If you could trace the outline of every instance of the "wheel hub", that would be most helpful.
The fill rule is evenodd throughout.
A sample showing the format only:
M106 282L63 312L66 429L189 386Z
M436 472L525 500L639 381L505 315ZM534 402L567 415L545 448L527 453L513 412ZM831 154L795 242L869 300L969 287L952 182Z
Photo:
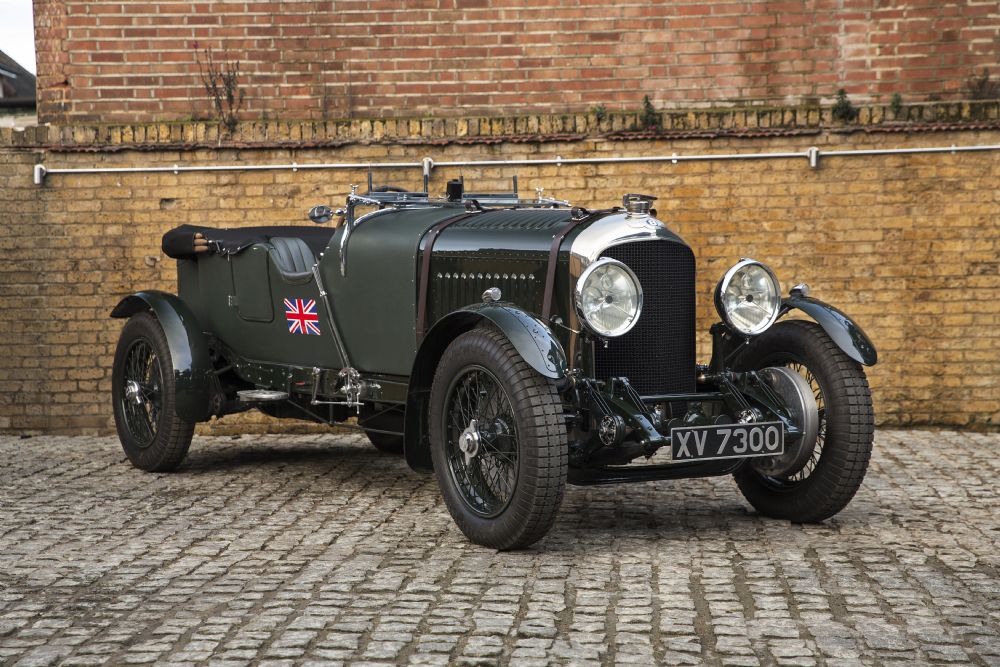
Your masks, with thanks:
M458 442L459 449L464 455L467 466L479 452L481 437L478 428L478 424L476 419L471 419L469 424L459 437Z
M802 434L796 441L786 442L785 452L779 456L755 458L751 464L754 469L763 474L774 477L785 477L793 475L800 471L810 459L818 438L819 418L818 406L809 384L799 373L783 367L768 367L757 373L782 400L794 424L798 426Z
M602 443L606 446L611 447L619 444L623 438L625 430L624 420L620 417L616 415L604 415L601 420L598 431L599 437Z
M137 405L141 405L143 403L143 399L141 387L135 380L128 380L125 385L125 396L127 400Z

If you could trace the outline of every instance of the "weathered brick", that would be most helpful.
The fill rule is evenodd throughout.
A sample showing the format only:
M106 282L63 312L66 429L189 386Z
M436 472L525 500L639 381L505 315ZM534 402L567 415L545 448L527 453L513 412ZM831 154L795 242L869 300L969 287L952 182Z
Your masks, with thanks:
M995 428L1000 418L1000 304L995 296L1000 290L1000 197L995 196L995 152L821 159L819 170L810 170L803 158L770 161L573 165L517 168L523 192L544 185L546 193L592 209L614 205L625 191L647 191L658 196L659 217L694 246L698 260L698 331L705 332L715 317L710 294L721 273L742 255L771 263L786 288L807 281L817 295L857 317L882 352L882 362L870 372L880 424L946 424ZM496 125L501 140L519 127L564 126L562 118L523 116L516 119L464 118L452 123L384 123L385 143L364 144L372 126L358 121L324 126L327 136L342 137L346 145L289 150L290 146L230 147L182 150L180 144L139 151L101 150L157 137L162 129L134 125L101 135L95 127L68 127L44 136L70 145L75 136L97 151L70 152L12 145L12 135L0 133L0 244L6 260L0 265L0 378L19 383L12 401L0 402L0 429L111 429L107 392L111 360L120 325L106 316L121 296L137 288L174 289L174 264L158 253L161 233L182 222L219 225L308 223L303 214L312 204L338 202L352 183L364 182L364 172L335 171L52 175L41 189L30 183L34 163L69 167L235 163L415 161L426 155L437 161L465 159L689 153L797 151L812 143L822 149L1000 143L997 131L920 134L827 134L799 137L623 140L593 136L566 141L480 145L413 145L399 136L442 138L450 126L488 136ZM468 182L485 191L507 189L514 169L462 169ZM208 430L286 428L260 418L248 425L243 417L208 426ZM311 125L266 124L264 136L309 136ZM379 172L380 179L412 186L419 182L418 170ZM436 169L431 190L440 191L457 170ZM705 128L715 121L702 112L690 114L688 127ZM73 405L80 419L55 414L52 404ZM953 395L941 397L942 378L969 378L968 382L947 381ZM708 335L699 334L699 359L709 355ZM206 124L191 124L191 135L209 137ZM155 267L146 266L146 256L161 257ZM90 145L100 134L106 144ZM72 397L52 402L52 394Z

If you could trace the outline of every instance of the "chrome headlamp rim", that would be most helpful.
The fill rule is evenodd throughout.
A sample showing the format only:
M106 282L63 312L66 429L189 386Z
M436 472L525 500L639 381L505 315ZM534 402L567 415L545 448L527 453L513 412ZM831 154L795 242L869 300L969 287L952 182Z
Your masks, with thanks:
M765 264L756 260L742 257L741 260L731 267L724 275L717 285L714 296L714 300L717 311L724 322L732 331L743 336L757 336L767 331L777 320L781 312L781 297L780 284L773 270ZM723 305L722 296L726 291L737 272L751 265L759 266L766 272L774 287L775 294L778 300L778 306L773 311L769 319L752 331L745 331L734 324L731 320L728 312Z
M628 333L638 322L642 312L643 304L643 292L641 284L633 271L626 265L620 261L609 257L601 257L588 265L580 275L574 288L574 302L580 322L584 324L588 330L604 338L616 338ZM583 289L588 279L595 270L608 265L613 265L623 270L635 285L637 297L637 303L635 315L626 325L610 332L603 332L597 329L587 318L582 306Z

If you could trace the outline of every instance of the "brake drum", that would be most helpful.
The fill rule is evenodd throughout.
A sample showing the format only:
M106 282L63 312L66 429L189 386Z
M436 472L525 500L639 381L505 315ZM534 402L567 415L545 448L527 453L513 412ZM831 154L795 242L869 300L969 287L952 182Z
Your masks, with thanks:
M819 428L818 406L811 387L807 380L797 372L785 367L769 367L758 371L758 376L768 384L769 388L781 397L790 415L792 422L802 431L802 438L792 443L786 442L784 453L777 456L752 459L751 467L759 473L772 477L788 477L802 470L810 459L817 441Z

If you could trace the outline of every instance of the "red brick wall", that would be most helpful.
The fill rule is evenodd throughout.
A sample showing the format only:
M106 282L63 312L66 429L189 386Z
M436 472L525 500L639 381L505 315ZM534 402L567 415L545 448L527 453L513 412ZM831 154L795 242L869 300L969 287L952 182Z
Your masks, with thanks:
M762 102L796 104L827 101L843 86L854 99L885 101L898 91L906 102L967 97L970 76L1000 63L1000 12L996 1L791 0L633 3L609 0L584 0L571 8L553 0L335 0L331 2L126 2L35 0L40 119L47 122L140 121L213 117L198 74L195 55L208 46L218 59L240 61L246 118L445 115L477 113L582 111L597 104L620 110L635 109L647 93L657 108Z

